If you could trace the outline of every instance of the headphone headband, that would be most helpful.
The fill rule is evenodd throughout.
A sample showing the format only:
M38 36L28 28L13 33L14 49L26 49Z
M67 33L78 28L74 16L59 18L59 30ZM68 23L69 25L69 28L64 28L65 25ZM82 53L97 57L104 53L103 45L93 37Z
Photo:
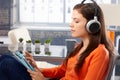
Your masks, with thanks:
M97 20L97 16L98 12L97 14L98 9L97 11L98 7L97 4L94 0L90 0L93 2L95 11L94 15L94 19L91 20L87 22L86 27L86 28L89 33L93 33L93 34L98 32L100 30L101 26L100 22ZM87 0L84 0L80 3L83 4L85 4L83 3Z
M80 3L82 4L87 0L84 0ZM93 0L91 0L92 2L96 4L97 3Z
M95 12L94 16L97 16L97 3L93 0L91 0L93 3L95 7ZM83 4L85 4L83 3L87 0L84 0L80 3Z

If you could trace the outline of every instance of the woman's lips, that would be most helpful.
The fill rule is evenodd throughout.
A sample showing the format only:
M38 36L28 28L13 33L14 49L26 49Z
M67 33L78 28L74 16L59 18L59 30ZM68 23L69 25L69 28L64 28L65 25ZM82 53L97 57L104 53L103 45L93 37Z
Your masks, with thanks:
M71 32L75 32L75 30L71 29Z

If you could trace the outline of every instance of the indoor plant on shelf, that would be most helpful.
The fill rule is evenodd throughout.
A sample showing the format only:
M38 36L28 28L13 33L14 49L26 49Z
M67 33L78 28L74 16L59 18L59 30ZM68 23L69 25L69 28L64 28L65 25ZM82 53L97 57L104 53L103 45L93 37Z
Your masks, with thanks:
M32 46L31 42L33 42L31 40L27 40L26 43L26 49L30 54L32 51L31 46Z
M23 38L19 38L18 48L18 52L19 50L22 54L24 47L23 49L24 45L23 42Z
M44 43L44 47L45 55L51 55L50 48L50 46L52 41L49 37L48 39L46 39Z
M35 40L35 54L40 54L40 44L41 46L40 40Z

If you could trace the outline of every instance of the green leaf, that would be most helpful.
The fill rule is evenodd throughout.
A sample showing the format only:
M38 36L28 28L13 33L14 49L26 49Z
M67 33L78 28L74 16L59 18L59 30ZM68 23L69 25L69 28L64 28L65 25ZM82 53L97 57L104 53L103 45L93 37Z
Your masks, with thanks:
M23 40L23 38L19 38L19 42L22 42Z
M40 40L35 40L35 43L40 43Z
M49 38L45 40L46 45L47 44L52 42L52 39Z
M27 40L29 41L26 41L26 43L31 43L31 40Z
M51 52L47 51L46 53L45 51L45 55L51 55Z

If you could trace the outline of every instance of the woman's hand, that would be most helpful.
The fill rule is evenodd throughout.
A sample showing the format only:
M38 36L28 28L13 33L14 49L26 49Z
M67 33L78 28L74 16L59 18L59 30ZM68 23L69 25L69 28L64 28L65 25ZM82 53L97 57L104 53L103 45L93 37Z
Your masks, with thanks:
M37 69L37 65L31 54L32 53L30 53L26 51L25 54L25 56L29 63L35 68L36 67Z
M25 54L26 59L27 59L32 66L33 66L35 71L29 70L27 71L29 72L32 79L33 80L45 80L45 78L42 74L40 69L38 68L36 63L31 54L32 53L30 53L26 51Z
M45 78L38 68L34 68L35 70L36 71L28 70L28 72L29 72L32 79L33 80L47 80Z

